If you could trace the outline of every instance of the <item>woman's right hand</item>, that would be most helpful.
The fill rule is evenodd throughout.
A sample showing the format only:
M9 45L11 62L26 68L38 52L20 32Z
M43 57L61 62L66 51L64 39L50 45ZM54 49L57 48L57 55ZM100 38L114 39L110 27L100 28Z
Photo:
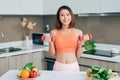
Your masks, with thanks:
M47 36L43 36L42 35L41 40L51 43L49 42L54 42L55 41L55 37L53 36L54 37Z

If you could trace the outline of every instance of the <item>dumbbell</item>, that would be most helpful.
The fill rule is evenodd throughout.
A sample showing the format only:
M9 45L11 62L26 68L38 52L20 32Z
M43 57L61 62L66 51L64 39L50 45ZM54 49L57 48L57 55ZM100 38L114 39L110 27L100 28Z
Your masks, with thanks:
M53 37L55 36L51 37L51 41L54 42L55 42L55 37ZM43 41L44 41L46 36L42 36L41 39Z
M84 39L84 35L80 36L78 36L78 40L81 41L85 40ZM89 40L92 40L92 34L87 34L89 38Z

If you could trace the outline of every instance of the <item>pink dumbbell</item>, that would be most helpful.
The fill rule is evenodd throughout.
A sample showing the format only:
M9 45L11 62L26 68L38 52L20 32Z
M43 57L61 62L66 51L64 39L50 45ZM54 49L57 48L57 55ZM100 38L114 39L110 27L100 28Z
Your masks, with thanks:
M78 36L78 40L81 41L85 40L84 39L84 35L80 36ZM92 34L87 34L87 35L90 41L91 39L92 41Z
M55 42L55 37L53 37L55 36L51 37L51 41L54 42ZM42 36L41 39L43 42L45 40L45 36Z

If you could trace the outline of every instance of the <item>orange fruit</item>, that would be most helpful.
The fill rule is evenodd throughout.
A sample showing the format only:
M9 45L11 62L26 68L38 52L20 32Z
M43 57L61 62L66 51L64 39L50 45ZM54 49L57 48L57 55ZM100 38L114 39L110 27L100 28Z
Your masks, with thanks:
M20 75L21 78L29 78L29 71L25 69L23 69Z

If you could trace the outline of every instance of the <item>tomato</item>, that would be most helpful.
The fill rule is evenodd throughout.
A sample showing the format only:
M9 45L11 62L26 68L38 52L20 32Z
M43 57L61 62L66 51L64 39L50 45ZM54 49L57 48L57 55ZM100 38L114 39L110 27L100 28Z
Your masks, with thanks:
M30 71L30 76L29 74L30 78L34 78L37 77L37 72L35 71Z
M45 36L42 36L41 39L43 42L45 40Z

